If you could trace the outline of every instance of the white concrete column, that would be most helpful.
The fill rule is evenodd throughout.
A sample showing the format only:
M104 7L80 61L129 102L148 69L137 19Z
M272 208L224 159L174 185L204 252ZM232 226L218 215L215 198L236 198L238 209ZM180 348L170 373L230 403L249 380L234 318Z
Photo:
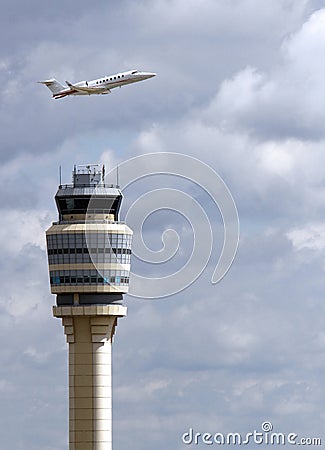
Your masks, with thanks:
M91 318L92 346L93 354L93 411L94 433L94 450L112 450L112 392L111 369L111 351L112 339L117 319L113 316L97 316Z
M53 307L53 316L62 318L66 336L69 344L69 450L112 450L112 392L111 369L111 345L118 317L126 316L126 308L118 305L94 306Z

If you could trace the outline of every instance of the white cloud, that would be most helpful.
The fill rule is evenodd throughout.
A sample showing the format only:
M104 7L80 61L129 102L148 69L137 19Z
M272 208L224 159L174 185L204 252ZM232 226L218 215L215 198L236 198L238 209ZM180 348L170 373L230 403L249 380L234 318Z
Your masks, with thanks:
M232 130L237 127L245 129L258 135L267 136L271 134L280 136L301 136L305 138L323 136L323 126L325 115L325 108L322 99L325 94L322 72L323 74L325 66L322 56L324 52L325 44L324 26L325 22L325 10L320 10L313 13L300 29L290 35L283 43L279 62L268 72L262 71L257 67L247 67L234 74L231 78L224 80L217 95L206 112L206 119L212 123L218 123Z
M288 231L287 235L292 243L295 250L298 251L305 249L311 250L319 252L325 249L325 223L311 223L306 225L302 228L294 228Z
M258 155L260 161L261 167L265 170L280 176L285 177L291 174L295 167L295 154L296 146L300 144L296 143L286 143L287 145L282 146L281 143L270 142L266 142L260 146L260 155Z
M49 215L48 211L31 210L27 211L9 210L6 211L2 210L2 226L0 230L0 239L2 251L9 254L17 254L26 246L31 244L39 247L40 249L45 250L44 226L49 220Z

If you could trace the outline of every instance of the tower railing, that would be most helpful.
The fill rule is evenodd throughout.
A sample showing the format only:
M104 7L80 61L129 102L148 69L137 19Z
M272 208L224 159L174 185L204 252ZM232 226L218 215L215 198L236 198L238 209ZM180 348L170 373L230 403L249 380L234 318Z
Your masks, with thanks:
M94 183L80 184L76 185L72 183L70 184L61 184L59 185L59 189L78 188L87 188L91 187L96 188L111 188L118 189L121 187L118 185L103 183Z

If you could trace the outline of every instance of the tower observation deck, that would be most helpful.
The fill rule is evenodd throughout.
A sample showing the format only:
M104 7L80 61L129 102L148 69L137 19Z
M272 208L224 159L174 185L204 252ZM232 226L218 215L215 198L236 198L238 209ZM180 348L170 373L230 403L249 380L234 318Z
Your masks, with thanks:
M121 302L123 293L128 293L132 232L129 227L117 220L122 199L122 194L118 187L104 183L105 168L99 170L97 165L88 165L73 168L73 183L69 185L60 185L55 197L56 204L59 212L59 221L54 223L47 232L47 243L51 290L52 294L57 294L57 305L90 304L110 304L116 302Z
M112 450L112 419L111 346L117 323L117 319L126 315L127 308L122 305L123 295L128 292L130 265L132 231L127 225L119 221L119 211L122 199L122 193L117 186L104 184L105 168L95 164L73 167L72 184L59 186L55 199L59 214L59 220L53 223L46 233L51 292L56 295L56 304L53 308L53 316L61 318L69 348L69 450Z

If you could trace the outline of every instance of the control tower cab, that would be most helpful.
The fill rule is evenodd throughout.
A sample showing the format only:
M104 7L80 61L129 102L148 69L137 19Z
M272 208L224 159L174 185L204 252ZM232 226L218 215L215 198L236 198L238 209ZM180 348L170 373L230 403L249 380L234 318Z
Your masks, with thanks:
M72 184L60 185L56 194L55 199L59 214L59 220L53 223L46 233L51 292L57 295L57 306L72 305L121 304L123 294L128 292L132 234L132 230L126 225L119 221L119 211L122 200L122 193L117 186L105 184L105 168L95 164L91 164L84 166L75 166L72 175Z

